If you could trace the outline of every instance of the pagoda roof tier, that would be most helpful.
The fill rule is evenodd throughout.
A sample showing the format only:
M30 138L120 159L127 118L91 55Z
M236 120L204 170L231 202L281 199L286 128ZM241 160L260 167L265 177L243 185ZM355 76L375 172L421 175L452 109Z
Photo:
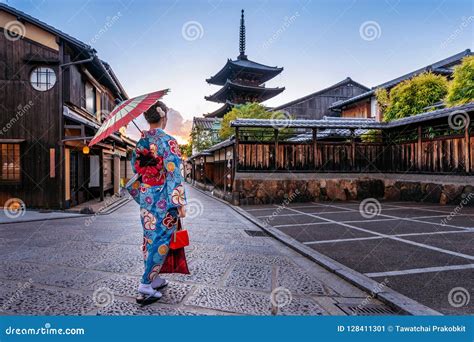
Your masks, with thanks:
M209 83L217 85L224 85L228 79L233 80L238 77L239 74L253 74L260 84L265 82L273 78L282 72L283 68L269 66L252 61L246 58L240 58L236 60L227 59L227 62L221 70L213 76L205 80Z
M212 95L204 97L206 100L221 103L223 103L234 100L233 102L238 103L242 103L235 100L230 97L231 93L254 95L256 97L252 101L258 102L262 102L275 96L286 89L283 87L272 88L268 88L261 86L252 86L235 83L229 80L227 80L223 87L218 91Z
M212 112L205 114L204 115L205 118L221 118L233 108L234 104L230 103L231 102L226 102L223 106Z

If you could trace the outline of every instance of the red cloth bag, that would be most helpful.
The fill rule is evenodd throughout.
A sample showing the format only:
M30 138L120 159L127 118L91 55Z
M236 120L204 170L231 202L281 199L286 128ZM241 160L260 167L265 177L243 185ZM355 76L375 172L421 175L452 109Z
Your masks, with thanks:
M186 230L182 228L182 224L180 219L178 219L177 228L172 237L170 241L169 249L173 250L180 249L188 246L189 244L189 236L187 230Z
M178 219L178 226L176 231L173 235L172 239L170 243L170 249L162 267L159 273L173 273L190 274L185 254L184 246L189 245L189 237L186 230L182 229L181 221L182 220ZM173 246L183 246L178 248L172 248L171 245L173 240L177 243ZM184 232L186 233L185 237L183 236L178 237L178 233L182 233Z

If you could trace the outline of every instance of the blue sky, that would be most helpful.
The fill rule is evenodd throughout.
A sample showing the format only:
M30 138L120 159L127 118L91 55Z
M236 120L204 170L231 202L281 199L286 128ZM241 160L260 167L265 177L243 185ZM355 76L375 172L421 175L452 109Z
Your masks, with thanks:
M369 87L373 86L473 46L474 36L474 2L470 0L363 0L315 0L277 1L167 0L162 1L150 0L65 0L7 0L8 4L29 14L95 47L100 57L110 63L131 97L168 86L172 91L165 101L188 119L216 109L220 105L205 101L203 97L214 92L219 88L206 84L205 79L218 71L229 58L235 59L238 54L238 37L240 10L245 8L247 35L247 54L250 59L265 64L284 67L282 74L269 82L266 86L286 86L286 91L265 103L270 106L282 104L333 84L348 76ZM191 27L189 34L183 33L184 27ZM197 28L197 36L192 36L192 27Z

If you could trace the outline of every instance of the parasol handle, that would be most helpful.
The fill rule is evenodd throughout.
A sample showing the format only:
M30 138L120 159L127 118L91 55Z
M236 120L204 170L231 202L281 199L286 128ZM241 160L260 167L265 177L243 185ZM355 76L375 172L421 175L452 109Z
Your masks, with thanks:
M144 133L142 131L134 121L133 119L132 122L139 131L140 133Z

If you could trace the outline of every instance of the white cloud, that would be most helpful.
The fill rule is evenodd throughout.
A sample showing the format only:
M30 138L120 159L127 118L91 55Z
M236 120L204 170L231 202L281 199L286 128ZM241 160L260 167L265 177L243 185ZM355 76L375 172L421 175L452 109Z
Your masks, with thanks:
M185 143L188 141L192 126L192 120L185 119L180 112L170 108L168 114L168 120L167 125L165 129L166 132L177 139L179 143ZM127 126L127 135L134 139L139 140L140 138L140 133L132 122ZM148 130L148 125L142 114L133 121L143 130Z

